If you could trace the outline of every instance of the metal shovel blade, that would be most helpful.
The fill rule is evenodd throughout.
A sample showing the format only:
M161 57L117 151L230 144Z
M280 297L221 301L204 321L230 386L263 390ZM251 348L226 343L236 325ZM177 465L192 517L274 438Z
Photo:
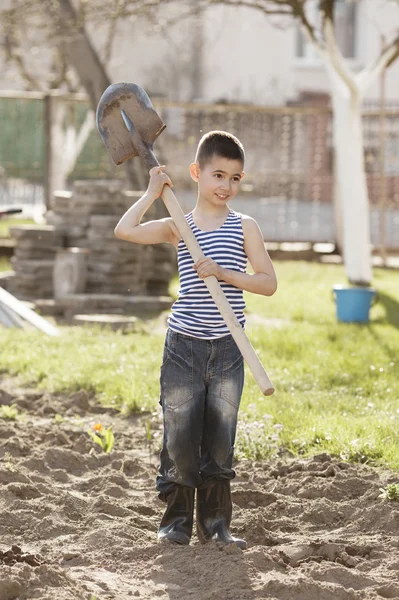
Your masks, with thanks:
M147 94L143 88L136 84L123 82L110 85L103 94L99 102L96 113L96 121L99 132L114 162L118 165L133 157L138 156L139 153L134 145L132 137L127 128L121 113L122 109L130 120L141 140L150 147L166 126L156 112Z

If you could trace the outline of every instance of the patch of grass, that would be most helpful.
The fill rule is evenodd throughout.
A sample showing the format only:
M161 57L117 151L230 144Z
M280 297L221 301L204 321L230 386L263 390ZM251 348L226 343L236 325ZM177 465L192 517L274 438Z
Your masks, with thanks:
M399 325L396 320L399 309L396 271L375 269L374 282L381 299L371 310L370 323L363 325L337 323L331 289L334 283L345 283L344 270L339 266L297 262L275 264L279 279L279 291L271 298L245 294L249 316L256 313L257 321L248 320L247 333L276 387L276 394L268 398L262 395L247 367L236 447L238 456L258 459L274 456L281 448L303 457L326 451L345 460L399 467ZM7 329L1 330L0 364L3 369L20 375L25 381L50 391L94 390L102 402L126 412L159 410L159 376L164 334L150 324L147 329L151 334L140 331L126 335L98 328L63 328L60 338L50 338L38 332ZM175 279L171 287L172 295L177 290L177 283Z
M0 237L9 237L9 230L11 227L24 225L27 224L33 224L36 222L31 219L17 218L13 217L8 218L2 217L0 220Z
M33 330L1 329L0 366L13 374L19 374L24 382L29 382L51 392L87 390L93 390L105 405L116 407L125 412L144 410L154 406L159 395L158 376L164 336L160 334L151 334L141 333L126 335L97 327L61 327L62 336L52 338Z
M278 424L282 426L279 436L280 444L295 454L307 456L320 452L328 452L344 459L375 464L386 462L395 467L399 467L399 377L399 329L393 317L393 303L399 309L399 298L396 289L397 273L376 268L374 286L391 299L389 304L380 301L372 308L368 325L337 323L334 303L331 292L334 283L345 283L344 271L340 266L303 263L277 263L276 268L279 278L279 290L275 296L268 298L247 294L248 312L269 319L288 319L284 327L261 326L259 322L247 328L248 334L277 390L273 397L263 398L249 372L241 407L241 416L250 420L258 420L266 412L272 416L271 424Z
M20 416L20 414L17 406L13 404L12 406L2 405L0 407L0 419L11 420L17 420Z
M247 458L257 460L276 457L280 448L280 443L279 434L282 427L278 424L273 424L273 417L267 414L260 420L252 420L248 418L239 419L237 430L237 441L235 447L235 457L238 459Z
M399 483L392 483L394 484L389 484L384 488L380 488L380 492L381 492L379 496L380 497L387 500L394 501L399 501Z
M9 260L8 259L4 257L0 257L0 272L5 271L12 270L11 264Z

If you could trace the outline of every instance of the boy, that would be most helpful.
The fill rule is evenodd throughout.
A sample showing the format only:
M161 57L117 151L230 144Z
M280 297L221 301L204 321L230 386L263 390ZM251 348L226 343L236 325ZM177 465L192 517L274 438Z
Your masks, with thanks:
M158 531L158 539L181 544L189 544L193 525L194 494L197 488L196 513L197 534L201 544L211 540L246 548L245 541L233 537L229 530L232 513L230 482L235 476L232 464L238 412L244 381L243 358L209 293L203 279L211 275L216 276L240 323L245 327L243 290L270 296L276 291L277 283L274 268L266 251L260 229L252 218L234 212L227 204L237 195L243 175L245 152L240 141L228 132L213 131L201 137L194 162L190 167L191 178L199 185L196 207L186 218L206 257L194 263L171 217L140 224L141 218L161 192L165 184L173 187L164 166L151 168L149 186L144 195L122 217L114 231L119 238L141 244L169 242L177 248L180 285L179 295L169 316L161 372L161 402L164 419L164 436L156 487L160 498L168 504ZM248 258L255 274L245 273Z

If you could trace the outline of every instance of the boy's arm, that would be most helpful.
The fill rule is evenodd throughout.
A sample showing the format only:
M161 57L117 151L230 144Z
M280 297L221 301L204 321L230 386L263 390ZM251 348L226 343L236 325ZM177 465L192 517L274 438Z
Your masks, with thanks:
M134 205L130 207L122 217L116 226L114 232L118 238L140 244L145 244L170 243L177 246L180 238L179 232L170 217L152 221L140 224L142 218L145 213L157 198L161 195L164 184L173 187L170 179L163 171L164 167L154 167L150 172L150 180L148 188L144 194Z
M250 217L242 215L242 221L244 237L244 250L254 271L254 274L243 273L220 267L216 262L209 258L202 259L193 267L197 269L199 277L203 278L214 274L218 279L223 281L243 290L263 295L270 296L274 294L277 288L277 280L275 271L271 260L265 248L262 233L256 221Z

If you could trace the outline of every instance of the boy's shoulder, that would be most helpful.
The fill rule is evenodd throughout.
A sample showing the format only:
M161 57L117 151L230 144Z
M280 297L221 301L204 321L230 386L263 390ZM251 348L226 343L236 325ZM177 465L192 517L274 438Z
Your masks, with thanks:
M257 243L261 240L263 241L263 236L260 229L259 225L256 220L252 217L248 215L234 211L236 215L241 218L243 238L245 247L249 244L254 245L252 244Z
M248 215L245 214L237 211L234 211L237 216L241 217L242 220L254 220L253 218Z
M253 217L252 217L243 213L237 212L239 211L234 211L234 212L237 216L241 218L244 234L246 230L251 231L255 228L259 227L256 221Z

